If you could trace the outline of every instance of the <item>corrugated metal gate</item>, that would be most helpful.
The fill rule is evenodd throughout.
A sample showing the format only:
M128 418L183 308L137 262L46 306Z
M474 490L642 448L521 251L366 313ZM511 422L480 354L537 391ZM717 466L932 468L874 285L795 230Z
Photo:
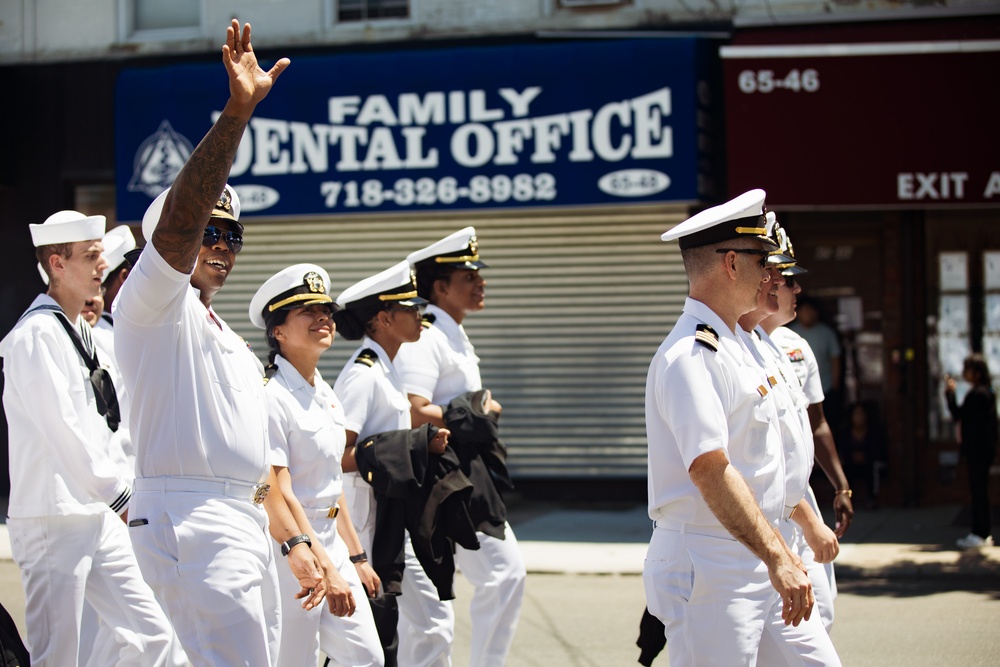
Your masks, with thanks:
M688 286L676 245L660 243L658 235L687 216L681 206L639 206L609 209L596 208L452 214L354 217L248 222L245 248L225 289L217 296L215 307L233 328L246 337L262 359L267 354L262 332L249 325L246 308L257 287L273 273L295 262L314 262L329 270L334 296L350 284L400 261L409 253L471 223L477 228L483 258L487 263L487 309L470 316L464 323L480 357L483 380L504 407L502 436L509 449L511 474L521 478L644 477L646 473L646 443L643 412L645 376L649 361L681 311ZM331 384L356 344L338 338L321 362L320 371Z

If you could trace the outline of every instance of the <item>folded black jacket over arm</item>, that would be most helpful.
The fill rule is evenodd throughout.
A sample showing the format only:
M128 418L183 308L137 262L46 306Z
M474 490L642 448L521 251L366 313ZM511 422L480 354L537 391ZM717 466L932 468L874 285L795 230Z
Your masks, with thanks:
M451 434L449 438L449 448L454 449L458 456L462 470L472 483L473 489L469 504L470 514L477 530L503 540L507 514L501 492L514 489L506 465L506 448L499 437L497 414L483 409L483 390L463 394L451 400L444 413L444 421Z
M371 436L357 444L356 457L359 472L373 487L377 504L375 532L369 561L380 578L387 594L401 594L401 582L404 575L404 530L409 532L416 556L436 588L441 600L453 599L454 560L453 541L468 549L479 549L479 544L467 506L472 490L472 483L462 472L457 455L450 447L441 455L429 454L427 445L439 429L427 423L418 429L391 431Z

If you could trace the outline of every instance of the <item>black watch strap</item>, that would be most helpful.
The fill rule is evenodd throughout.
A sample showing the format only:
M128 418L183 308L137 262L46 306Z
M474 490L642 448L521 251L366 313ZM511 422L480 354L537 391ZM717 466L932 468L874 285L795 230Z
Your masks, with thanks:
M358 554L349 556L350 562L356 564L368 561L368 557L365 551L363 551Z
M309 536L304 534L301 534L290 538L281 545L281 552L283 556L287 556L292 548L297 545L304 542L311 548L311 540Z

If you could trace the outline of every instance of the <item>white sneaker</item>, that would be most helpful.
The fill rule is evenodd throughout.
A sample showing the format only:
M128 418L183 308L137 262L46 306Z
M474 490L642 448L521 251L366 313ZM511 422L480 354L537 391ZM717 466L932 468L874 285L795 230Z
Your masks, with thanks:
M984 538L972 533L971 533L966 536L957 540L956 545L961 548L974 548L994 545L994 541L991 535Z

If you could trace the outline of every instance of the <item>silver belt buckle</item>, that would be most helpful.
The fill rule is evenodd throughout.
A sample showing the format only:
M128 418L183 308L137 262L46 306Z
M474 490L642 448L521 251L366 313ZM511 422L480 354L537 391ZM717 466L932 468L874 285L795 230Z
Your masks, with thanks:
M268 494L270 488L270 484L260 484L255 486L254 492L252 493L251 498L252 502L256 505L261 505Z

